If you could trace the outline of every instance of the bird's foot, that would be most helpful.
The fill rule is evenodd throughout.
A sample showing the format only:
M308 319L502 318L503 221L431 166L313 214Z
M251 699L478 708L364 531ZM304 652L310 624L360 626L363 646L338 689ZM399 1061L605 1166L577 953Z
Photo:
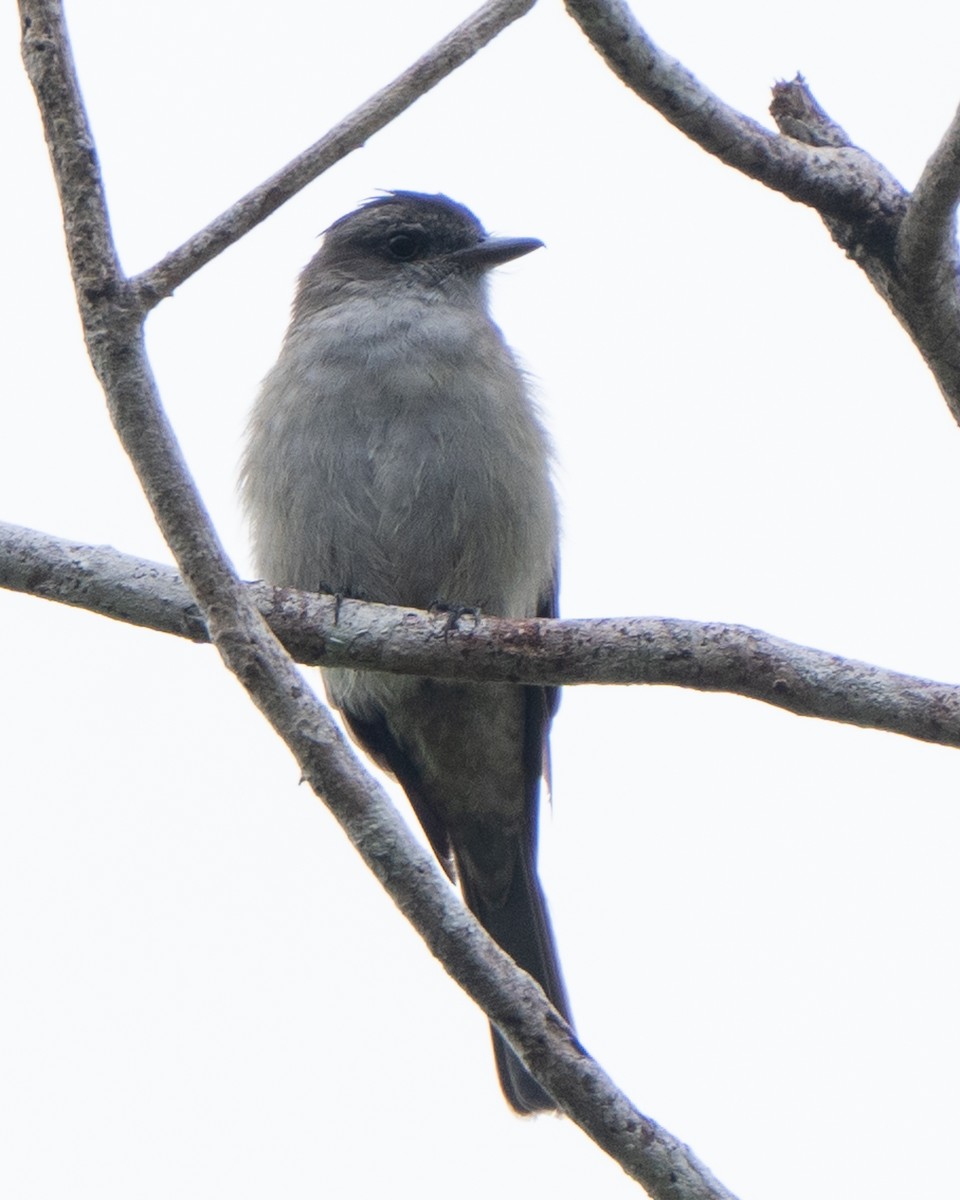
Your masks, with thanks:
M481 613L480 606L455 604L436 599L429 606L430 613L436 615L446 613L445 633L457 628L462 617L469 615L473 620L475 625L479 620Z

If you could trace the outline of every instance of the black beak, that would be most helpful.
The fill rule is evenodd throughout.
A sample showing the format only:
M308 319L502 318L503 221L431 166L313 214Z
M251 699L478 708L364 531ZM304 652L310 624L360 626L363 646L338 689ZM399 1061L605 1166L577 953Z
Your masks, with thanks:
M544 243L538 239L517 237L489 237L471 247L456 251L450 256L458 262L478 266L482 271L503 264L542 247Z

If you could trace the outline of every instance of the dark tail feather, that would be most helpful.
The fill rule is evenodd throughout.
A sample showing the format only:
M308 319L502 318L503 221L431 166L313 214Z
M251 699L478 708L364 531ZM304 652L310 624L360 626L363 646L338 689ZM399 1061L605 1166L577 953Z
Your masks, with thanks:
M532 864L523 860L515 871L512 885L503 903L495 907L486 901L480 889L473 885L466 873L461 874L461 883L467 905L494 940L512 957L517 964L538 982L551 1002L569 1022L569 1007L544 896ZM522 1114L557 1110L556 1103L533 1078L497 1030L491 1026L494 1052L499 1079L505 1097L516 1112Z

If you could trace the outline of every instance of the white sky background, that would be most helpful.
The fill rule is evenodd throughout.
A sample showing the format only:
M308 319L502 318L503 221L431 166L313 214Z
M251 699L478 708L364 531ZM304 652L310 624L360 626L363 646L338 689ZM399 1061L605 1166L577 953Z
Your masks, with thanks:
M279 346L296 277L325 225L382 187L448 192L499 233L541 236L548 247L497 273L495 315L535 375L557 448L564 521L562 613L571 616L654 614L742 622L818 647L937 679L960 678L956 552L960 434L909 339L812 213L717 164L651 112L610 74L557 3L546 3L163 303L147 326L158 383L206 502L239 569L252 574L234 486L246 411ZM630 1196L637 1188L567 1121L514 1119L498 1094L484 1020L417 941L212 651L28 598L0 592L4 788L0 833L0 1194L21 1198L414 1196ZM960 1103L957 752L800 718L732 697L642 687L568 689L553 731L555 806L544 818L542 865L580 1036L637 1104L689 1144L742 1198L949 1195ZM68 4L75 48L125 268L145 269L395 75L475 6L472 2L234 5L220 0ZM6 173L4 260L5 397L0 454L0 518L170 561L109 424L82 346L47 157L9 5L0 32ZM960 101L956 62L960 13L930 0L881 19L848 0L808 0L801 22L763 2L635 3L651 34L725 99L766 124L771 82L803 70L822 105L910 187Z

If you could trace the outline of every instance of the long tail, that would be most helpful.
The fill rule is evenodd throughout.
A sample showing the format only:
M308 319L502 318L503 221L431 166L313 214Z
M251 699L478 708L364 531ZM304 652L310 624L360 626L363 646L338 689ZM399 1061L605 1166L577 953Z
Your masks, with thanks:
M510 889L502 903L494 906L486 900L480 887L472 886L468 872L461 873L461 884L467 905L494 940L512 957L517 964L537 981L558 1011L570 1022L569 1004L560 970L557 952L544 896L534 867L527 854L521 853ZM491 1025L496 1066L504 1095L515 1111L522 1114L556 1110L557 1104L532 1077L498 1031Z

